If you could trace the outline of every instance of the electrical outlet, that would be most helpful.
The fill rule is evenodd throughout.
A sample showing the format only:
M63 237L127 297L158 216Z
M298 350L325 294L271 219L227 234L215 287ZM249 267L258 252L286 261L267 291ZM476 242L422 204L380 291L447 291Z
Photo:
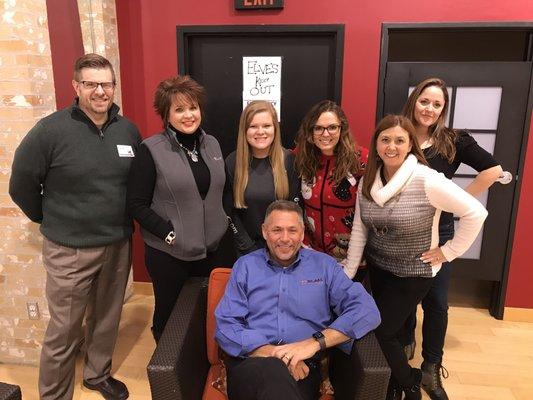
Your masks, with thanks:
M27 302L27 306L28 318L31 320L36 320L40 319L40 314L39 307L37 302Z

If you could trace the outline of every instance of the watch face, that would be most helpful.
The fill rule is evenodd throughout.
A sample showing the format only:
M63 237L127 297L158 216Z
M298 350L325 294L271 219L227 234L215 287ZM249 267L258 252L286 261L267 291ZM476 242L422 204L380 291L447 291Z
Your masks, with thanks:
M316 332L312 335L315 339L319 339L324 338L324 334L323 336L322 332Z

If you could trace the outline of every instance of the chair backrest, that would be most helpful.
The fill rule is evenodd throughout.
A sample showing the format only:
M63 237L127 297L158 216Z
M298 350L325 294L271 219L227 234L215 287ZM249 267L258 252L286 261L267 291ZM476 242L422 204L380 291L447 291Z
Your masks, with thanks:
M223 295L225 290L225 288L230 276L231 270L230 268L216 268L211 271L208 285L207 304L206 327L207 355L211 365L215 365L220 363L219 356L219 348L214 338L216 326L214 315L215 309Z

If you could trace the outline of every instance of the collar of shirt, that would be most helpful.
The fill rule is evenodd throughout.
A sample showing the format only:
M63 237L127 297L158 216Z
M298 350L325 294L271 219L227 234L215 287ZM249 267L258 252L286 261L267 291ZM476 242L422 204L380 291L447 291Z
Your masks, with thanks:
M300 248L298 251L297 256L293 263L286 267L281 266L277 262L272 259L269 252L268 247L264 246L266 247L262 249L262 254L268 266L274 269L279 268L289 270L293 270L300 264L302 257L302 253Z

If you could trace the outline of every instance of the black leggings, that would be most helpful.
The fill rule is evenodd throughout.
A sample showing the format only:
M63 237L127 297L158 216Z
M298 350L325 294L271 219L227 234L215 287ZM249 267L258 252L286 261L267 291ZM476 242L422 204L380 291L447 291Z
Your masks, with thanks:
M416 305L422 300L429 290L434 278L424 278L420 277L406 278L397 276L373 266L369 266L369 271L372 293L381 315L382 322L374 331L391 369L392 377L401 387L407 388L419 383L413 370L409 365L400 338L401 334L404 333L404 326L407 319Z
M164 252L151 247L145 244L145 263L149 274L152 280L155 300L155 307L153 317L152 331L154 338L157 342L162 334L167 321L172 311L184 283L189 277L198 276L208 277L213 268L217 267L215 253L208 253L207 257L203 259L194 261L186 261L180 260Z

